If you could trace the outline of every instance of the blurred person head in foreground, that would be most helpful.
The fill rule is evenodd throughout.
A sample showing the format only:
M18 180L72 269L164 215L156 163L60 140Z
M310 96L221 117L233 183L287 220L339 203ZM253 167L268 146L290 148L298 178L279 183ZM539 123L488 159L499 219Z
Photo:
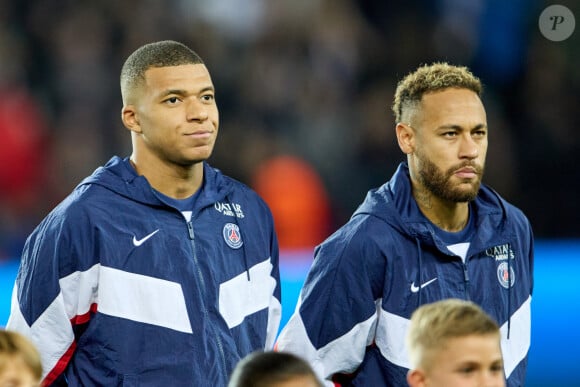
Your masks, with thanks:
M24 336L16 332L5 330L0 330L0 386L13 387L26 387L39 386L42 374L42 367L39 353L33 344Z
M307 362L295 355L288 353L273 351L258 351L248 355L238 363L231 377L228 387L322 387L314 372Z
M447 299L419 307L412 315L406 343L411 365L407 378L410 387L436 387L472 386L505 387L505 381L500 341L500 333L498 324L478 306L472 302L456 299Z

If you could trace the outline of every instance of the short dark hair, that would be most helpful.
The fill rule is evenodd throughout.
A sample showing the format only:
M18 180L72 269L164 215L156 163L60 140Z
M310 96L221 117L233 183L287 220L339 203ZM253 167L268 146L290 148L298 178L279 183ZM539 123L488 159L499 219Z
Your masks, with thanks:
M240 361L232 373L228 387L269 387L277 383L290 380L294 377L301 376L310 376L322 387L313 370L305 360L291 353L274 351L257 351L248 355Z
M456 66L443 62L437 62L430 65L423 65L405 77L399 82L395 93L394 102L392 108L397 123L403 122L405 110L414 108L421 100L424 94L451 88L458 88L471 90L481 97L482 91L482 85L480 80L470 72L468 68L463 66Z
M126 102L126 98L130 90L144 81L146 70L153 67L160 67L175 66L189 64L203 64L203 61L199 55L191 49L182 43L171 40L164 40L143 45L132 53L126 60L121 70L120 79L121 90L123 101Z

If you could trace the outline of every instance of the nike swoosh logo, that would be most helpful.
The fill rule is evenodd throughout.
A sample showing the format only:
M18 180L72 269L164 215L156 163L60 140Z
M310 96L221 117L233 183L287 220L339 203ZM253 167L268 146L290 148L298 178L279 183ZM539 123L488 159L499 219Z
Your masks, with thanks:
M437 280L437 277L434 278L420 285L420 287L417 287L414 283L414 281L411 285L411 292L414 293L418 292L419 290L427 286Z
M160 230L158 229L156 230L142 238L138 240L134 235L133 238L133 242L134 246L138 247L140 246L146 241L154 235Z

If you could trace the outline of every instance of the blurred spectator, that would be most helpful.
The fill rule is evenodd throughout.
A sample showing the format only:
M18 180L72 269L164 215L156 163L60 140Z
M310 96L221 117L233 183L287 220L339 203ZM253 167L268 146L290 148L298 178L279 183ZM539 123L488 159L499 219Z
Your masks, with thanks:
M42 205L51 190L47 190L47 162L50 151L46 125L42 110L37 101L26 86L25 67L26 46L12 33L0 24L0 259L18 255L37 213L42 210Z
M312 248L326 238L331 232L331 224L330 203L324 185L315 170L306 162L296 157L286 155L282 155L263 162L258 168L253 179L253 187L269 206L273 214L277 234L281 251L307 249Z

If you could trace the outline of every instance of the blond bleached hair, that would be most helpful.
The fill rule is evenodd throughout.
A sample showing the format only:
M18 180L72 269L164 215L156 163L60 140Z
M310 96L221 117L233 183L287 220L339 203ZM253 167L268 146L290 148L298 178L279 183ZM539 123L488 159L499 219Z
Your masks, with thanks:
M468 89L475 92L480 98L483 90L481 82L477 77L473 75L467 67L461 66L456 66L443 62L437 62L429 65L423 65L405 77L398 83L392 107L395 117L396 123L408 122L408 113L414 111L420 102L424 94L439 91L450 88Z
M482 336L497 336L499 346L500 334L499 325L474 302L451 298L423 305L414 311L412 315L409 329L406 338L406 343L412 368L428 369L439 351L443 349L448 339L459 338L473 335Z
M24 336L14 331L4 330L0 330L0 373L4 372L4 368L7 367L7 360L19 358L31 372L35 379L40 380L42 376L42 370L41 359L38 351L34 345Z

